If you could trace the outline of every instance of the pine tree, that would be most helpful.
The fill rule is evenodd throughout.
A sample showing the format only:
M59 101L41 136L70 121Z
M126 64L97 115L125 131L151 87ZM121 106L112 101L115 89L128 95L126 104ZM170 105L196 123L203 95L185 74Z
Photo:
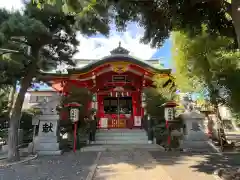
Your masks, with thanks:
M14 161L19 160L18 145L18 122L21 116L22 107L25 95L28 89L43 70L46 71L55 68L61 62L62 62L68 65L74 65L72 57L77 51L78 42L76 38L77 29L84 34L89 35L99 32L106 34L108 33L108 26L105 24L98 24L94 23L94 18L93 14L89 15L89 21L66 14L54 5L46 5L42 8L38 8L36 4L28 3L24 12L25 13L15 12L9 13L4 10L1 10L0 21L0 47L2 50L0 62L1 76L6 78L1 84L11 83L14 78L20 81L20 89L16 98L16 101L13 107L10 123L8 142L9 149L8 154L8 161Z

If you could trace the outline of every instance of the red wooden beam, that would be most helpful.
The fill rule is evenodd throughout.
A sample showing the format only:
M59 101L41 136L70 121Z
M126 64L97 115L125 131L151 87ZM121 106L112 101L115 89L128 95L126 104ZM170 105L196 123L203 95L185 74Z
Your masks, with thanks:
M81 74L77 75L79 74L77 72L74 74L72 75L74 76L78 75L78 80L79 79L83 79L87 78L92 77L94 71L95 75L100 72L110 67L110 65L108 64L104 64L100 66L99 66L94 69L91 70L86 73Z
M130 64L129 67L130 68L134 70L143 73L141 74L147 73L147 75L151 77L152 75L153 77L153 73L150 71L146 69L144 69L144 68L139 66L135 64Z

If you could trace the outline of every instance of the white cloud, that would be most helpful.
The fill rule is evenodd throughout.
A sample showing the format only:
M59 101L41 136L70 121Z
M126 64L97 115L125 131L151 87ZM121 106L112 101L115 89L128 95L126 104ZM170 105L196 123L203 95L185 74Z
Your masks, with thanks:
M104 38L101 36L91 38L85 37L80 34L78 34L78 39L80 42L79 51L74 57L74 58L79 59L98 59L103 57L109 55L110 51L118 46L118 43L121 42L122 47L123 47L129 50L131 55L144 60L145 59L149 59L156 51L156 49L153 49L148 45L141 44L139 41L143 34L143 29L138 26L134 23L132 23L128 25L126 32L124 32L120 33L116 31L116 27L114 26L111 27L111 32L109 38ZM0 8L5 8L9 10L16 10L21 9L24 7L22 1L23 0L1 0L2 2L0 4Z
M113 28L109 37L110 38L105 38L101 36L99 36L91 38L84 37L83 35L79 34L78 35L78 40L80 41L80 45L78 49L79 51L74 57L74 58L79 59L98 59L103 57L109 55L111 50L112 50L118 46L119 42L121 42L121 46L129 50L131 55L144 60L145 59L150 59L152 55L156 52L156 49L150 48L150 45L141 44L140 41L141 36L142 37L143 33L143 29L139 27L132 23L128 26L127 31L122 33L116 32L115 28Z
M23 6L22 0L1 0L0 7L1 8L5 8L9 10L18 10L24 7Z

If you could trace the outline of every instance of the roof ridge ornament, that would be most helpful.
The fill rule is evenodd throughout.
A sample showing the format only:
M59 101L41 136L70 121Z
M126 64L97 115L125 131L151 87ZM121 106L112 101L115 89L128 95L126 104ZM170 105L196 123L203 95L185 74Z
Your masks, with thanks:
M119 46L111 51L110 50L111 55L120 55L118 54L123 55L129 55L129 52L131 52L121 46L121 41L119 41Z

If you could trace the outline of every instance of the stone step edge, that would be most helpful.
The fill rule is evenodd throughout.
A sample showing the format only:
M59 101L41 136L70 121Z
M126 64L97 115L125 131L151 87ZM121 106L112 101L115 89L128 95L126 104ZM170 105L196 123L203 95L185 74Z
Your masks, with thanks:
M37 151L37 153L39 156L44 155L44 156L47 155L62 155L63 153L63 151L61 150L57 150L53 151L49 150L39 150L41 151Z

